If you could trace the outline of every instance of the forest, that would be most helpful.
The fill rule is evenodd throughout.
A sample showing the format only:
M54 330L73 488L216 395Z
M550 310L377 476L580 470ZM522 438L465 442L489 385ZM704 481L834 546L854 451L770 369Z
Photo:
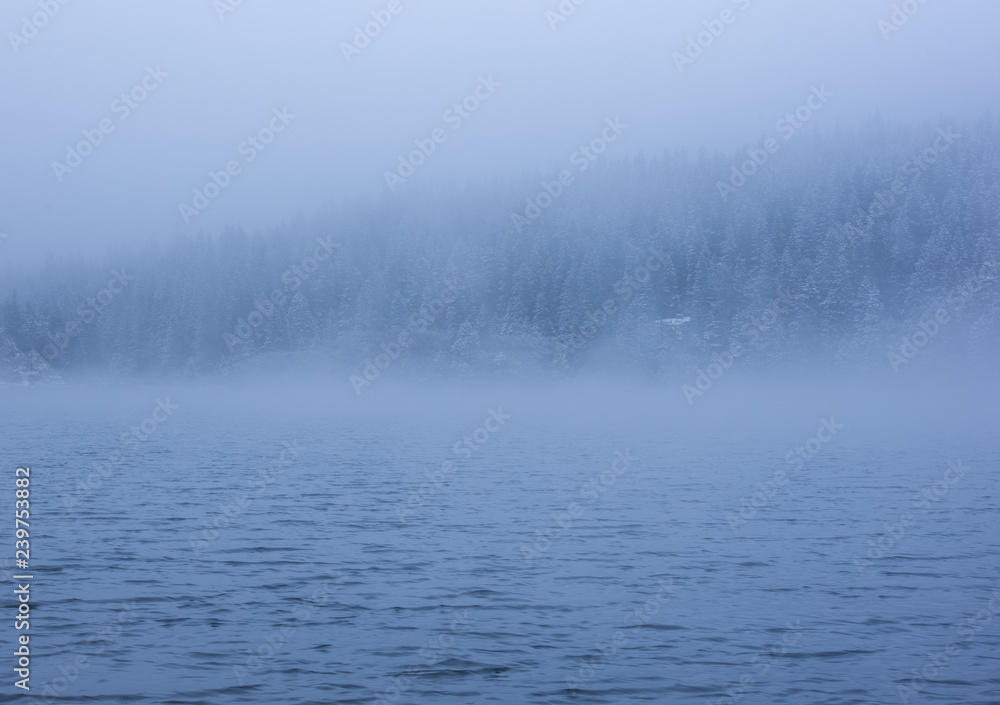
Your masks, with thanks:
M422 185L418 177L376 197L341 203L314 217L298 217L270 231L233 225L221 233L183 235L83 258L53 257L38 269L13 271L0 285L0 382L25 383L98 373L126 377L229 374L243 367L324 369L369 382L389 366L420 374L508 376L596 368L634 371L655 376L692 375L716 359L762 369L806 361L830 367L901 369L926 347L937 357L959 352L965 360L986 359L1000 332L1000 292L995 284L1000 253L1000 158L997 122L989 115L973 124L901 127L873 118L859 128L800 134L763 164L756 144L732 154L671 152L600 162L566 186L551 172L451 187Z

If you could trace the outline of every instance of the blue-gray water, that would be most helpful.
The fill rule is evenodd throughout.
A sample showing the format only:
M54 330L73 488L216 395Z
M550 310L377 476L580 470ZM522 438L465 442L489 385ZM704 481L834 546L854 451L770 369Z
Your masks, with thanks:
M610 384L529 390L503 387L368 393L362 400L321 382L292 389L38 387L0 389L0 453L8 476L18 464L32 466L32 694L54 686L65 703L372 703L609 703L1000 703L1000 458L995 397L878 393L858 397L836 385L779 393L766 387L736 395L721 384L690 407L675 387L637 392ZM447 461L455 465L436 488L424 477ZM15 631L9 623L2 641L13 649ZM144 440L121 440L133 425ZM808 456L797 470L796 446Z

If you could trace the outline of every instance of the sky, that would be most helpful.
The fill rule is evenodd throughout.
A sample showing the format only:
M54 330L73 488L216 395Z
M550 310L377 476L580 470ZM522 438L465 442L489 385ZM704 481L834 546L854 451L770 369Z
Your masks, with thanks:
M551 175L568 166L577 150L593 143L610 160L677 149L738 151L776 134L778 120L811 102L800 130L857 126L877 113L893 122L920 124L941 119L974 120L998 108L1000 4L994 1L888 0L716 0L678 3L659 0L270 0L100 0L5 0L0 16L0 268L37 262L45 256L100 257L112 246L186 234L215 234L228 225L265 229L363 196L396 196L403 190L534 174Z

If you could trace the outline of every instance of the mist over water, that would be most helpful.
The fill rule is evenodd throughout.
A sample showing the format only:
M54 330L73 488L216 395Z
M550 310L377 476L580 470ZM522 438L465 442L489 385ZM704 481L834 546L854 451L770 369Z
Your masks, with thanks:
M49 469L35 487L38 553L51 572L39 680L54 684L79 652L90 656L66 700L229 702L373 702L403 689L410 702L546 701L646 699L716 700L735 683L772 702L796 702L801 691L851 693L864 681L854 701L891 700L933 654L949 652L945 681L913 689L924 702L952 702L955 689L987 701L995 688L996 612L996 380L903 385L894 380L743 379L721 382L692 409L676 389L588 378L552 385L462 384L387 385L360 400L326 379L193 386L69 385L12 388L4 400L3 455L16 458L31 437L35 466Z
M1000 646L1000 376L1000 164L994 3L848 0L833 5L727 0L673 5L640 0L261 2L182 0L163 5L16 0L0 11L0 467L16 516L1 563L9 586L0 701L29 697L44 703L750 703L1000 703L996 655Z

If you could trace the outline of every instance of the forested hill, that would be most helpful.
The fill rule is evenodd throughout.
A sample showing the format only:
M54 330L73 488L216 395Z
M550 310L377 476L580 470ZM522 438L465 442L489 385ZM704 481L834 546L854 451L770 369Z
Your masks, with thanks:
M967 353L990 350L1000 329L1000 155L997 122L988 117L976 124L891 128L876 120L858 131L796 135L772 153L755 144L733 155L671 154L569 167L543 175L447 193L421 191L418 174L398 192L265 233L231 229L216 237L192 237L109 256L99 265L60 260L0 284L0 376L14 382L80 371L134 375L225 372L251 358L277 365L305 360L349 374L374 374L372 366L500 374L604 365L686 374L733 353L749 366L780 365L791 359L818 359L835 365L900 367L925 347Z

